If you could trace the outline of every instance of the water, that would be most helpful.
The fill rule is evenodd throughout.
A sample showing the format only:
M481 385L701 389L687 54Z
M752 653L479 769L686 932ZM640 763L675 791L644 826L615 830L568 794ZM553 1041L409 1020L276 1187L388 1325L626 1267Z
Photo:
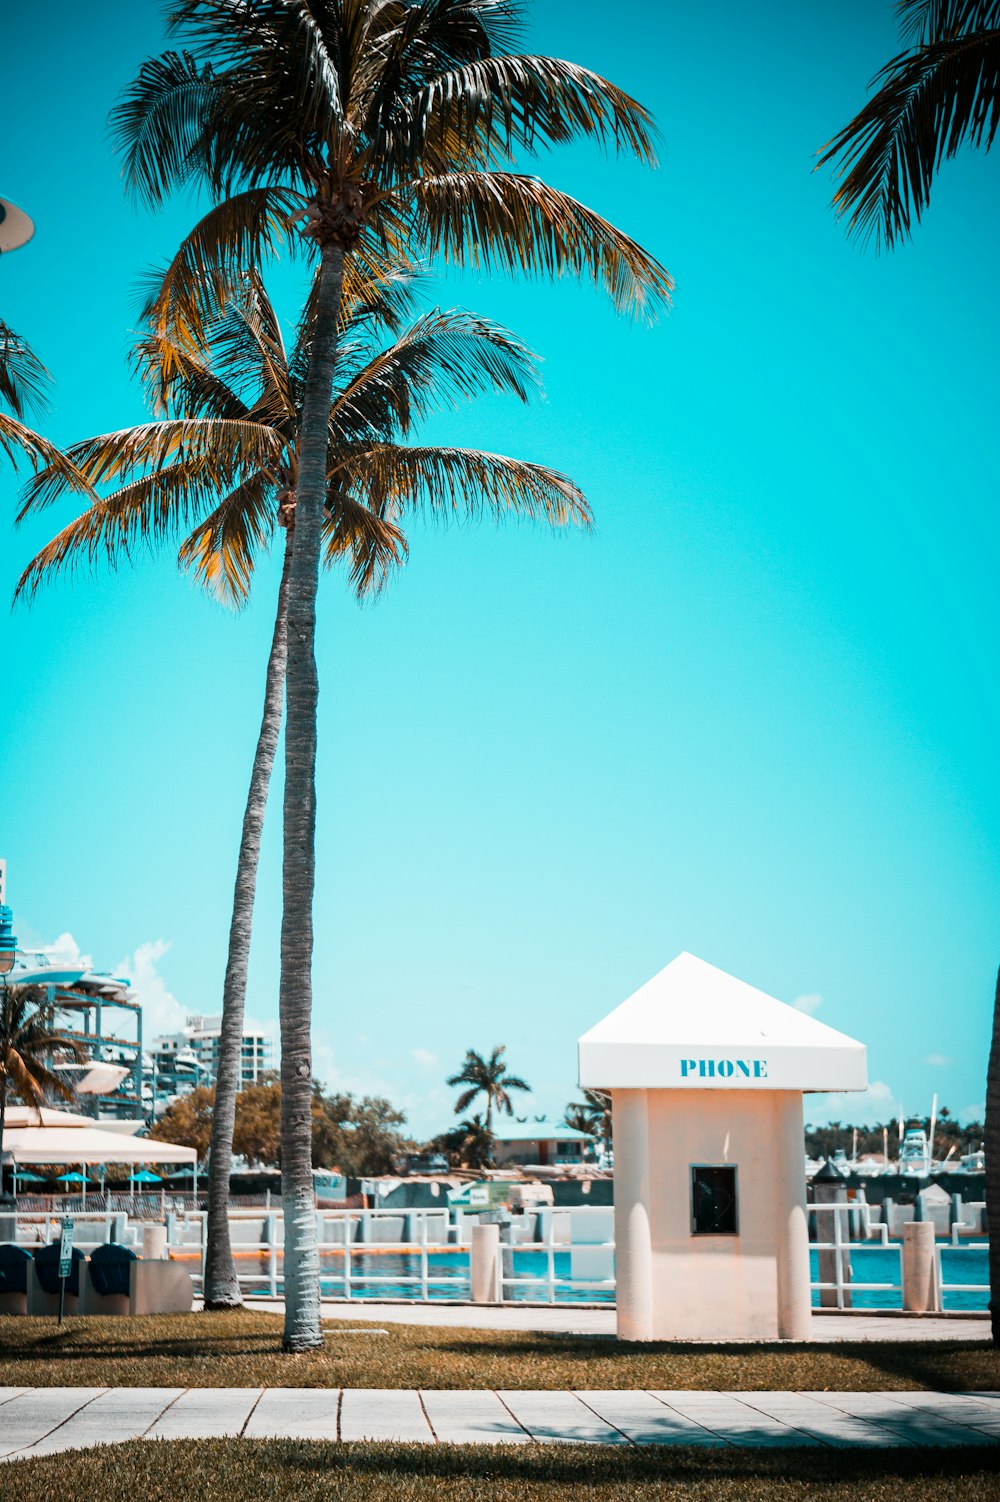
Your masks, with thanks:
M351 1249L351 1299L422 1299L420 1277L421 1261L419 1252L368 1254ZM471 1299L469 1257L467 1249L457 1248L449 1253L428 1251L428 1291L431 1299L453 1299L467 1301ZM512 1270L514 1278L533 1281L505 1286L505 1301L510 1302L546 1302L548 1298L548 1256L546 1252L514 1249ZM556 1286L556 1303L614 1303L614 1290ZM345 1295L343 1276L331 1276L325 1268L321 1283L323 1294L336 1297ZM572 1271L569 1252L554 1252L553 1269L556 1280L568 1280ZM325 1259L334 1262L339 1275L343 1264L342 1257Z
M853 1281L863 1283L891 1283L897 1285L894 1289L852 1290L852 1308L898 1309L903 1306L899 1286L901 1278L901 1246L893 1243L887 1247L853 1245L849 1250ZM989 1293L985 1286L975 1290L949 1289L949 1284L988 1284L988 1252L986 1248L946 1246L941 1247L944 1310L980 1311L988 1309ZM811 1280L818 1281L818 1251L810 1247ZM818 1306L820 1295L815 1289L812 1295L813 1307Z
M422 1299L419 1252L374 1254L351 1250L352 1299ZM985 1248L941 1247L945 1310L984 1310L988 1308L988 1254ZM901 1309L900 1276L901 1250L898 1244L884 1247L854 1245L849 1251L855 1283L896 1283L894 1289L853 1289L853 1308ZM448 1252L428 1251L428 1291L431 1299L471 1299L468 1252L462 1247ZM548 1257L544 1251L513 1250L514 1278L538 1280L505 1287L507 1302L547 1302ZM557 1303L614 1304L614 1290L558 1286L554 1295ZM326 1255L322 1285L324 1294L336 1297L344 1295L343 1278L330 1275L343 1269L342 1257ZM553 1260L556 1280L570 1279L570 1254L556 1251ZM811 1279L819 1280L818 1251L810 1247ZM983 1284L976 1290L949 1289L949 1284ZM819 1291L813 1290L812 1305L819 1305Z

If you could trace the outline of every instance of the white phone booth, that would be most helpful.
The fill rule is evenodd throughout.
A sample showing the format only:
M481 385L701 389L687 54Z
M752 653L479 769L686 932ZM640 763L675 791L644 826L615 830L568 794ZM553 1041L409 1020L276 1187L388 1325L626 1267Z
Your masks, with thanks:
M579 1039L580 1084L612 1094L615 1174L615 1221L618 1336L623 1339L806 1339L810 1332L810 1282L804 1163L803 1092L863 1090L867 1085L865 1046L688 953L682 954Z

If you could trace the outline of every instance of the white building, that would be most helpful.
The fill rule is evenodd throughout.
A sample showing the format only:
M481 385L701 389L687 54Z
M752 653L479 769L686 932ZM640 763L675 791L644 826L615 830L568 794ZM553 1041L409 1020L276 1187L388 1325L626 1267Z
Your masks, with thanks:
M494 1149L494 1162L499 1167L518 1165L527 1166L574 1165L584 1161L587 1150L593 1147L595 1138L564 1123L553 1122L544 1117L507 1119L503 1117L493 1127Z
M175 1034L160 1036L153 1041L151 1052L158 1079L157 1094L183 1093L194 1086L214 1086L217 1079L221 1041L222 1016L190 1015L183 1030ZM262 1075L273 1069L273 1038L268 1029L245 1024L241 1044L241 1089L259 1082Z

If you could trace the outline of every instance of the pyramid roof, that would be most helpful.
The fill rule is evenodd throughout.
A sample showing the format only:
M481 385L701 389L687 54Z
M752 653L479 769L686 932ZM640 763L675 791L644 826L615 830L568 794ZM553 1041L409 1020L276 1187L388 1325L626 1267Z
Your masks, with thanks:
M729 1088L816 1091L865 1089L867 1081L865 1045L685 951L579 1039L580 1084L592 1088Z

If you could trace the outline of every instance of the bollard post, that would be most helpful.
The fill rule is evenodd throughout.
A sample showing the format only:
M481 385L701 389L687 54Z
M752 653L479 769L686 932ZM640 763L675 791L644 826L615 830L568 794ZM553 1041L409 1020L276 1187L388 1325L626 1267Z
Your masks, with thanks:
M498 1224L474 1225L471 1234L470 1269L471 1293L472 1301L478 1303L497 1303L501 1301L500 1240L500 1228Z
M936 1263L934 1225L929 1221L915 1221L904 1224L902 1255L902 1298L904 1311L921 1314L937 1312L941 1306Z
M126 1232L128 1217L125 1212L115 1212L112 1217L111 1221L110 1242L123 1245L126 1241Z
M142 1238L142 1255L144 1259L157 1260L165 1260L166 1256L167 1230L165 1225L157 1224L148 1224L143 1227Z
M264 1218L262 1232L262 1238L267 1248L268 1282L270 1297L277 1297L277 1230L275 1214L269 1211Z

